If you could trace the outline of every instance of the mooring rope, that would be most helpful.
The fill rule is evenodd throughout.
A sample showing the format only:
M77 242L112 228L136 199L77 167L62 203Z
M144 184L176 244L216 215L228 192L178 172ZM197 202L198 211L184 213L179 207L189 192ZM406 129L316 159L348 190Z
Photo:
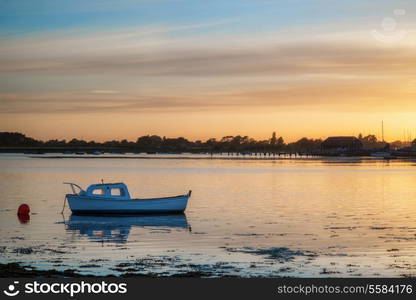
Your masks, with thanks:
M67 196L65 196L64 199L63 207L61 213L62 215L64 211L67 198Z

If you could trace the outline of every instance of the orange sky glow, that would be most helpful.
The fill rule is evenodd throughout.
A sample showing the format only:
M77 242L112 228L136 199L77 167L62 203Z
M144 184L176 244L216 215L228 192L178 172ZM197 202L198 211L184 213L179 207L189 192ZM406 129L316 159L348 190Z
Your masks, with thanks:
M192 140L231 135L246 135L258 139L267 139L274 130L287 141L294 141L302 137L323 138L333 135L375 134L381 139L381 121L384 120L386 141L416 139L416 31L411 16L393 27L383 21L384 14L369 17L359 16L351 20L343 18L320 23L298 24L285 24L262 30L243 30L242 19L226 18L182 24L164 24L153 22L115 28L83 27L79 26L12 36L2 35L0 47L0 131L17 131L39 139L66 139L77 138L100 141L116 139L135 140L139 135L154 134L170 137L182 136Z

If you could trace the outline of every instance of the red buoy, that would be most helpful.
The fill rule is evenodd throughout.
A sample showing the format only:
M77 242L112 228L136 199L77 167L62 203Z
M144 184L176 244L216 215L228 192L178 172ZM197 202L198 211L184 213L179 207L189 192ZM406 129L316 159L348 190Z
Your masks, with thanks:
M18 209L17 215L18 214L20 216L28 216L30 212L30 207L26 204L21 204Z
M25 224L29 222L30 220L30 215L18 215L19 222L22 224Z

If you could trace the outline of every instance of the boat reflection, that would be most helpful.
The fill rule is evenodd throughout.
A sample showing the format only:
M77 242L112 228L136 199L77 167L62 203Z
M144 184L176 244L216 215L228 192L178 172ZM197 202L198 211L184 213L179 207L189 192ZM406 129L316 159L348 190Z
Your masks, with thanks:
M102 242L126 243L132 226L141 227L156 227L181 228L191 230L185 214L163 215L141 215L143 216L121 215L113 216L77 215L73 215L65 222L67 231L75 232L88 237L91 241Z

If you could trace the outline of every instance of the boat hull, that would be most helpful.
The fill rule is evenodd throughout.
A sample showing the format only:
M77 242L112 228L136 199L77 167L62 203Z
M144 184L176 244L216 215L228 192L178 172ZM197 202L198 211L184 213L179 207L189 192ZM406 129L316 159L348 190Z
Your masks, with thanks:
M69 194L67 196L68 203L71 210L74 214L153 214L176 213L182 213L185 211L190 195L185 195L173 197L146 199L117 200L94 197Z

